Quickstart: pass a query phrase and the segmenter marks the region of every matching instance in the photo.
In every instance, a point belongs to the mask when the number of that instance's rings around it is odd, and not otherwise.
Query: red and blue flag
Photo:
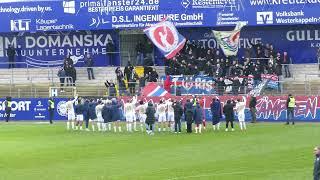
[[[186,40],[177,30],[173,23],[165,19],[165,20],[162,21],[152,26],[145,29],[144,30],[145,33],[148,37],[153,43],[167,59],[171,59],[172,58],[184,47]]]

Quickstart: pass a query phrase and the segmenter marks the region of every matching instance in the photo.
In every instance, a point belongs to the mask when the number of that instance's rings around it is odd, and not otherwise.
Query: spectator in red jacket
[[[165,80],[164,83],[164,89],[168,92],[170,93],[171,91],[171,86],[172,84],[171,79],[169,75],[167,75]]]

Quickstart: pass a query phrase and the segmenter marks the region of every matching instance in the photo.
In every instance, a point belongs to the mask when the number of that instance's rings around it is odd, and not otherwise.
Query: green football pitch
[[[126,179],[130,180],[137,179],[169,179],[173,180],[184,179],[206,179],[229,180],[247,179],[258,180],[305,180],[312,179],[313,161],[313,147],[320,144],[320,124],[305,123],[287,126],[281,123],[266,123],[248,124],[248,132],[240,132],[237,125],[236,132],[213,132],[211,126],[201,134],[189,134],[155,133],[154,137],[141,132],[129,133],[110,133],[67,131],[63,122],[52,125],[20,122],[11,122],[7,124],[0,122],[0,179],[11,180],[49,180],[53,179],[62,180],[83,180]]]

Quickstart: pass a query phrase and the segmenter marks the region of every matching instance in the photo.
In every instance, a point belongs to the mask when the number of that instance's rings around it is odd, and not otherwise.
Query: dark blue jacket
[[[193,112],[194,114],[193,108],[193,104],[191,102],[187,102],[185,105],[184,113],[185,115],[185,121],[189,124],[193,123]]]
[[[89,120],[89,102],[87,101],[85,101],[83,105],[83,112],[84,120]]]
[[[111,110],[112,117],[112,121],[122,120],[121,119],[121,110],[119,109],[121,106],[121,104],[116,101],[112,101]]]
[[[212,102],[210,106],[212,115],[212,119],[213,125],[214,125],[220,122],[220,120],[222,117],[221,104],[219,100],[214,100],[216,101]]]
[[[95,109],[97,104],[93,102],[91,103],[89,103],[89,110],[88,115],[89,113],[89,119],[91,119],[92,120],[97,118],[96,112]]]
[[[195,123],[197,124],[201,124],[203,119],[203,110],[198,103],[194,109],[194,113],[193,114]]]
[[[112,122],[112,118],[111,105],[105,105],[102,110],[102,116],[104,120],[104,123],[107,123]]]
[[[156,111],[152,103],[150,102],[149,101],[148,106],[146,110],[146,117],[147,115],[146,122],[148,124],[154,124],[155,122],[155,115]]]
[[[84,105],[82,104],[77,104],[75,107],[75,111],[76,115],[82,115],[84,111]]]

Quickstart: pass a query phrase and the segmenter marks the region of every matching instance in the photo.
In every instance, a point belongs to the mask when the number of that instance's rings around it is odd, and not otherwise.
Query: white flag
[[[215,37],[218,44],[221,48],[225,56],[236,56],[238,52],[238,45],[240,36],[240,32],[243,26],[247,25],[246,24],[245,22],[238,22],[234,30],[232,31],[214,31],[213,29],[213,33]]]

